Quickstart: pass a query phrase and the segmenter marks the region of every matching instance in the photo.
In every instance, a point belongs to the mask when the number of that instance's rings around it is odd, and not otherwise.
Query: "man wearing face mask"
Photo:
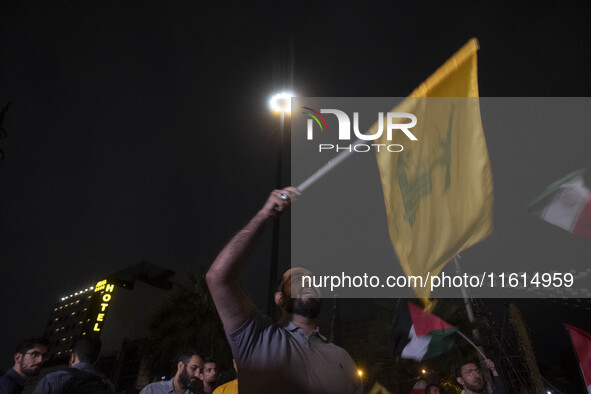
[[[30,337],[18,344],[14,356],[14,364],[12,368],[7,371],[0,379],[0,394],[19,394],[23,391],[26,378],[38,375],[41,368],[47,359],[48,353],[48,347],[49,341],[45,338],[34,338]]]
[[[239,390],[241,394],[270,392],[279,393],[363,393],[362,381],[357,374],[354,362],[345,350],[329,342],[319,332],[314,320],[320,312],[320,289],[302,286],[302,276],[312,274],[305,267],[294,267],[286,270],[278,280],[274,300],[281,312],[279,323],[274,323],[257,310],[239,285],[239,273],[248,253],[255,244],[266,223],[288,208],[293,198],[300,193],[292,187],[273,191],[262,208],[250,221],[222,250],[207,273],[207,283],[226,332],[232,351],[240,372]]]

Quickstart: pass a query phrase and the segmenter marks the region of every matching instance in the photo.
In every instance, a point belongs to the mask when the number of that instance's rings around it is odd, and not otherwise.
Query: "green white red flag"
[[[580,170],[572,173],[552,184],[537,198],[530,205],[528,210],[546,221],[577,235],[591,239],[591,193],[584,183],[582,174],[585,170]]]

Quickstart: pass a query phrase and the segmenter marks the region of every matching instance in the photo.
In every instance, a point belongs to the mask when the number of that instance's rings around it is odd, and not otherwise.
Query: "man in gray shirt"
[[[290,205],[292,198],[300,193],[292,187],[273,191],[262,208],[251,220],[222,250],[207,273],[207,283],[225,329],[239,372],[239,390],[240,394],[259,393],[363,393],[362,381],[358,376],[354,362],[345,350],[327,341],[319,332],[314,320],[320,310],[320,289],[302,286],[301,275],[310,275],[310,271],[302,267],[295,267],[284,272],[278,283],[274,298],[281,311],[281,320],[275,324],[257,310],[239,285],[238,277],[244,260],[268,221],[273,219]]]
[[[157,382],[147,385],[139,394],[193,394],[189,389],[190,385],[195,385],[196,381],[200,379],[200,375],[203,368],[203,358],[195,352],[190,350],[182,352],[177,358],[176,362],[177,370],[175,376],[170,380],[162,382]]]

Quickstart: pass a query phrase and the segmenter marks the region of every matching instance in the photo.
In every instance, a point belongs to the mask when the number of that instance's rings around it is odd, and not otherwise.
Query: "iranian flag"
[[[426,381],[422,380],[420,380],[414,385],[410,394],[425,394],[425,388],[426,388],[428,384]]]
[[[567,330],[570,334],[571,340],[577,356],[584,381],[588,393],[591,394],[591,334],[584,331],[578,328],[565,324]]]
[[[447,351],[453,346],[453,338],[448,337],[458,330],[438,317],[409,302],[399,305],[398,312],[392,329],[391,340],[392,354],[404,358],[413,359],[418,361],[429,358],[434,357]]]
[[[584,170],[580,170],[572,173],[551,185],[535,200],[530,204],[529,211],[546,221],[577,235],[591,239],[591,193],[588,188],[584,185],[583,175]]]

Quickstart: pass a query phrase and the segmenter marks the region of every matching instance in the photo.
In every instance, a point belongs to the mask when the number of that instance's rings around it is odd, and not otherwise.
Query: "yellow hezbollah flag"
[[[448,60],[407,98],[391,112],[413,113],[417,119],[417,124],[410,130],[418,141],[411,141],[402,133],[393,137],[392,143],[386,139],[386,132],[377,142],[387,144],[404,142],[404,150],[399,153],[391,153],[386,150],[376,152],[384,194],[390,237],[399,260],[406,275],[422,276],[426,281],[429,276],[437,276],[448,261],[460,252],[488,236],[492,230],[493,191],[491,170],[480,117],[477,76],[477,58],[478,42],[473,38]],[[419,297],[426,298],[430,295],[429,284],[414,289]],[[369,132],[376,133],[377,123]]]

